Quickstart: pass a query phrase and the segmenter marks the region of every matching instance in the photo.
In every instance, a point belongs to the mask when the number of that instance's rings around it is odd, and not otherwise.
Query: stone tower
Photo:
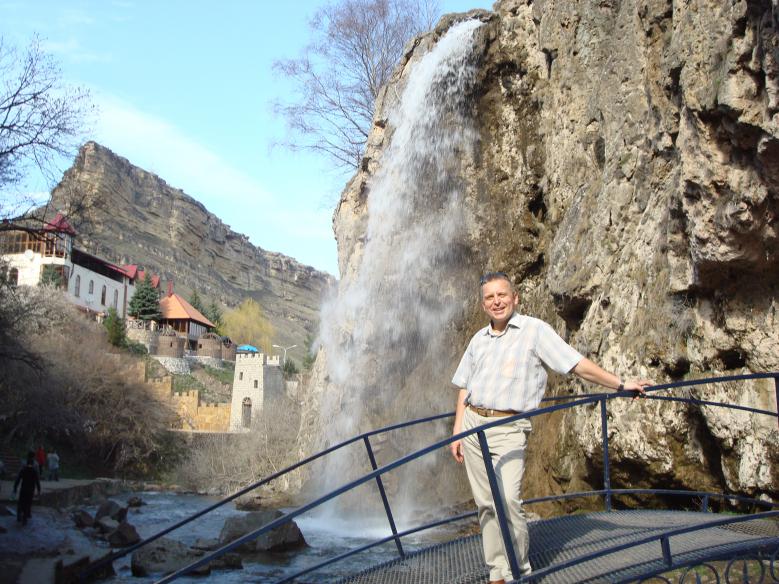
[[[248,431],[259,418],[265,406],[275,397],[280,395],[283,391],[283,378],[278,356],[270,356],[257,352],[240,352],[236,354],[231,406],[230,427],[232,431]]]

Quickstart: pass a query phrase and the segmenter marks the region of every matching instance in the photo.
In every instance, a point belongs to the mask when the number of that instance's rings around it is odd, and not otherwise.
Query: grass
[[[234,377],[234,365],[225,362],[225,369],[220,369],[204,365],[204,370],[206,374],[223,384],[232,385]]]
[[[175,374],[173,377],[173,392],[178,393],[193,390],[198,390],[204,392],[206,389],[205,385],[190,374]]]

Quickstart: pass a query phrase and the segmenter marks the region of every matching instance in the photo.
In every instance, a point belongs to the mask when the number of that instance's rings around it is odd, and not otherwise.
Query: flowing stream
[[[263,554],[261,561],[244,561],[243,570],[214,570],[206,581],[224,584],[237,584],[249,581],[258,583],[275,582],[304,568],[365,544],[387,534],[384,530],[355,532],[353,524],[328,521],[304,516],[297,522],[309,547],[293,552]],[[141,492],[111,497],[124,505],[131,496],[140,496],[146,504],[139,508],[130,510],[127,519],[145,539],[164,528],[189,516],[213,503],[214,499],[202,496],[156,492]],[[303,582],[321,582],[354,573],[368,566],[397,557],[394,544],[387,544],[303,577]],[[231,503],[166,536],[190,545],[201,539],[217,539],[226,518],[244,513],[235,509]],[[114,563],[117,576],[105,582],[141,584],[154,581],[160,577],[138,578],[132,576],[130,569],[130,556]],[[405,550],[410,551],[432,541],[434,534],[426,536],[431,539],[404,540]],[[203,577],[184,577],[181,582],[204,582]],[[85,508],[93,514],[95,508]]]

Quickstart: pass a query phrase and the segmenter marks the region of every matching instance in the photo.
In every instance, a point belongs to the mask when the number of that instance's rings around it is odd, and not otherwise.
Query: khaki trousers
[[[486,435],[492,462],[501,494],[512,542],[522,574],[530,573],[528,554],[529,547],[527,523],[520,497],[521,483],[525,465],[525,451],[531,426],[529,420],[520,420],[488,429]],[[513,580],[507,557],[477,434],[474,433],[463,440],[463,446],[466,470],[474,498],[478,508],[478,516],[482,534],[485,559],[490,571],[490,580]],[[482,417],[466,407],[464,414],[463,430],[468,430],[499,419],[494,417]]]

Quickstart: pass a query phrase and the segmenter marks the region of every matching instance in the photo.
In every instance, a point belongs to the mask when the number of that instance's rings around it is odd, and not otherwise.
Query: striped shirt
[[[489,325],[477,332],[471,340],[452,379],[454,386],[467,389],[466,402],[479,407],[522,412],[537,408],[545,391],[547,375],[544,365],[561,374],[569,373],[584,356],[568,345],[547,323],[535,318],[514,313],[503,333],[497,333]]]

